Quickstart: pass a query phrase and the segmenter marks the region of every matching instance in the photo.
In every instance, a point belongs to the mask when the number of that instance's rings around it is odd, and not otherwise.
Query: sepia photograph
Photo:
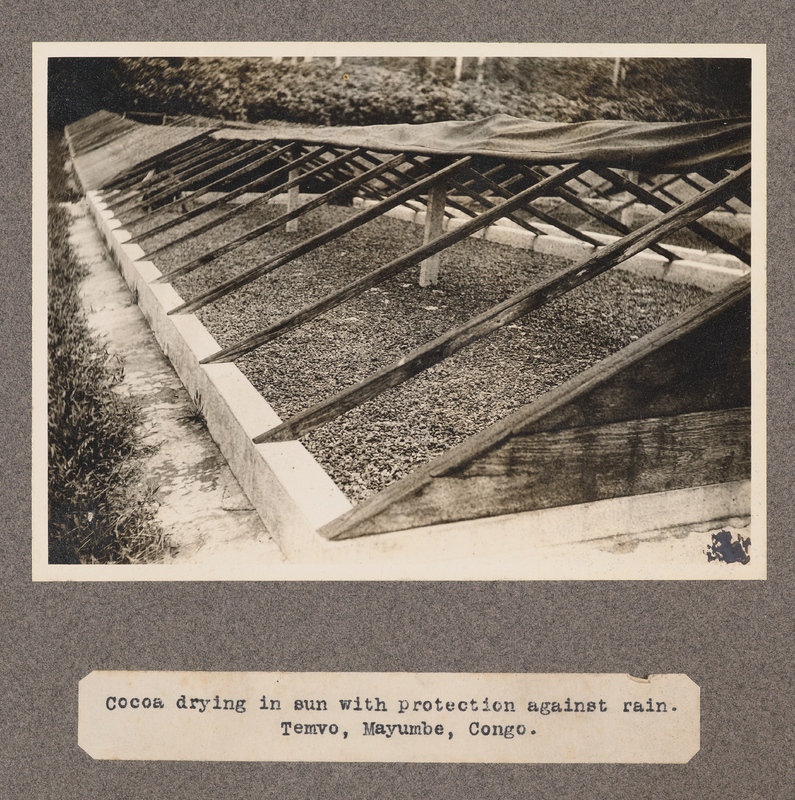
[[[254,46],[52,43],[34,47],[34,580],[368,580],[765,579],[766,571],[765,488],[765,48],[760,45],[571,45],[264,43]]]

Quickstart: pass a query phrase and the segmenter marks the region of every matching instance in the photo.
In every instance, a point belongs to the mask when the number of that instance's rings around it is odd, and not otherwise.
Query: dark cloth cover
[[[268,138],[289,141],[322,142],[346,147],[361,146],[375,151],[454,155],[478,155],[535,164],[557,164],[583,161],[601,165],[660,173],[685,171],[709,164],[738,165],[747,160],[751,153],[750,119],[725,119],[691,123],[656,123],[606,120],[569,123],[538,122],[505,115],[496,115],[476,121],[454,121],[433,123],[309,128],[298,126],[257,126],[248,130],[224,130],[218,134],[230,138]]]

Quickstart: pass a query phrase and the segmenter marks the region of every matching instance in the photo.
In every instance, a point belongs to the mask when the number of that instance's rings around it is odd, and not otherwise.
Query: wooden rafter
[[[144,188],[139,199],[133,204],[117,210],[116,214],[121,217],[148,206],[151,211],[153,206],[161,200],[186,189],[205,176],[210,177],[220,171],[224,170],[227,161],[240,153],[250,151],[250,147],[237,146],[220,148],[189,168],[178,170],[158,184]],[[132,219],[126,224],[133,224],[150,215],[148,210],[144,215]]]
[[[160,163],[167,163],[183,154],[188,154],[192,152],[210,138],[208,134],[201,132],[194,137],[160,152],[155,155],[138,162],[134,166],[112,179],[104,183],[99,189],[104,193],[108,193],[123,190],[137,182],[154,166]]]
[[[272,220],[247,231],[236,238],[200,256],[185,264],[170,271],[159,278],[159,282],[164,282],[189,273],[202,266],[264,235],[285,222],[296,218],[323,203],[315,200],[310,208],[308,203],[278,217],[278,221]],[[284,192],[299,185],[315,175],[326,173],[332,164],[339,163],[350,158],[350,153],[346,153],[305,173],[299,174],[295,177],[263,194],[256,202],[260,204],[276,194]],[[296,171],[295,162],[290,163],[290,175]],[[339,188],[333,192],[335,197],[340,194]],[[250,203],[246,208],[250,210]]]
[[[258,278],[321,246],[378,217],[390,209],[402,204],[405,200],[421,192],[437,181],[465,167],[471,161],[470,157],[466,157],[416,182],[405,189],[362,211],[339,224],[279,254],[275,255],[258,265],[171,310],[170,314],[184,313],[193,311],[228,294]]]
[[[180,186],[172,188],[170,192],[179,191],[191,191],[191,199],[195,200],[207,193],[222,186],[227,182],[241,175],[245,175],[258,165],[264,163],[261,154],[268,152],[272,146],[272,139],[253,148],[246,149],[242,152],[231,154],[229,158],[215,167],[197,175],[186,181]],[[182,198],[178,196],[173,200],[157,207],[157,212],[162,213],[182,202]],[[145,214],[138,218],[126,222],[127,225],[137,224],[149,214]],[[236,169],[231,169],[240,164],[244,165]]]
[[[668,212],[672,208],[669,203],[620,175],[611,169],[604,167],[593,167],[594,171],[615,182],[625,190],[633,194],[640,200],[663,212]],[[703,225],[697,221],[693,221],[687,227],[706,241],[720,248],[725,252],[736,257],[743,263],[750,266],[751,260],[750,255],[744,250]],[[738,184],[733,196],[741,196],[747,189],[747,185]],[[716,186],[721,184],[712,184]]]
[[[201,215],[256,189],[260,189],[285,175],[295,165],[291,162],[274,170],[262,174],[243,185],[219,198],[187,212],[154,228],[144,231],[134,238],[149,237]],[[280,185],[271,192],[242,204],[198,227],[170,240],[149,253],[150,257],[166,250],[181,242],[199,235],[265,202],[282,189]],[[283,160],[289,153],[292,146],[288,145],[278,149],[263,159],[265,163],[278,159]],[[302,157],[304,164],[312,163],[327,150],[323,147],[319,147]]]
[[[133,202],[145,192],[150,192],[176,180],[187,170],[200,163],[204,163],[205,159],[219,150],[219,142],[210,138],[201,141],[199,149],[178,156],[172,160],[168,161],[158,169],[153,168],[147,171],[141,179],[128,188],[127,192],[119,196],[114,196],[107,201],[111,207],[117,208],[126,203]],[[149,172],[153,173],[151,182],[149,178]]]
[[[745,182],[751,176],[749,166],[675,209],[601,250],[582,263],[573,265],[517,294],[428,343],[362,381],[296,415],[253,439],[257,443],[289,440],[297,438],[418,374],[463,348],[590,280],[639,252],[712,209],[735,191],[737,185]],[[533,187],[544,191],[550,179]]]
[[[266,151],[265,155],[245,164],[233,172],[220,178],[216,182],[212,182],[199,189],[191,195],[192,199],[202,196],[228,181],[237,179],[253,173],[258,176],[253,180],[249,181],[236,189],[226,193],[214,200],[183,213],[177,217],[143,231],[133,236],[130,242],[136,242],[167,230],[229,201],[242,194],[264,181],[265,177],[259,169],[284,154],[287,148]]]
[[[630,228],[584,200],[566,187],[560,187],[554,191],[560,197],[570,204],[590,217],[611,228],[623,236],[631,232]],[[650,249],[670,261],[678,259],[677,255],[661,245],[653,245]],[[527,174],[537,178],[543,178],[546,173],[520,165],[520,169]]]

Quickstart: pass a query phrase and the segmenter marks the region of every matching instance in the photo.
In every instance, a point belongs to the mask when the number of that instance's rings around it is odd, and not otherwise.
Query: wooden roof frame
[[[102,186],[116,215],[137,225],[162,208],[175,208],[183,190],[203,194],[232,185],[225,196],[134,235],[138,243],[256,188],[261,195],[193,231],[204,231],[319,176],[332,186],[317,197],[162,275],[156,282],[166,284],[356,188],[377,201],[331,228],[299,243],[170,310],[174,316],[193,312],[401,205],[421,202],[436,219],[436,229],[424,244],[258,332],[203,359],[202,364],[232,361],[506,217],[532,231],[527,214],[599,248],[589,257],[524,290],[338,394],[253,437],[255,444],[295,439],[441,361],[453,353],[648,248],[672,261],[677,256],[660,243],[668,234],[685,226],[746,265],[750,255],[698,221],[733,198],[750,204],[750,162],[715,182],[700,175],[684,182],[698,193],[680,202],[663,180],[655,190],[606,165],[583,162],[553,166],[513,164],[510,179],[492,180],[495,167],[477,172],[470,155],[428,157],[273,138],[256,144],[236,142],[227,130],[219,140],[206,128],[199,137],[132,166]],[[750,280],[747,276],[655,331],[526,406],[324,526],[320,533],[332,541],[428,525],[725,481],[750,478]],[[607,186],[659,211],[662,216],[633,231],[589,202],[589,194],[604,195]],[[552,196],[607,224],[622,237],[603,246],[532,203]],[[128,128],[103,117],[94,136],[89,130],[70,143],[80,152],[91,152],[123,136]],[[442,233],[440,223],[450,189],[470,197],[483,211],[451,200],[470,215],[460,226]],[[631,385],[639,380],[652,389],[639,398]],[[603,181],[597,187],[582,178],[587,170]],[[490,197],[473,187],[484,183]],[[530,185],[510,190],[520,180]],[[148,254],[161,253],[171,242]]]

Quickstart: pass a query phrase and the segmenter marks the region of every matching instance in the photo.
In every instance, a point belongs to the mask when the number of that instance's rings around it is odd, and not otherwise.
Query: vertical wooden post
[[[289,189],[287,195],[287,212],[295,210],[300,204],[300,186],[296,185]],[[293,233],[298,232],[299,223],[297,218],[287,222],[285,228],[287,233]],[[300,174],[299,169],[289,171],[288,181],[296,180]],[[292,158],[297,159],[300,155],[301,145],[296,145],[292,151]]]
[[[455,59],[455,81],[458,82],[462,79],[463,66],[463,56],[457,56]]]
[[[272,62],[277,64],[282,62],[283,57],[281,56],[273,56],[272,58]]]
[[[423,243],[424,245],[440,237],[443,232],[443,225],[447,191],[446,185],[442,182],[433,185],[429,190],[428,197]],[[441,251],[422,261],[420,265],[420,286],[426,287],[437,284],[441,255]]]
[[[635,202],[632,202],[621,210],[620,220],[622,224],[631,229],[634,216],[634,208]],[[627,179],[636,184],[639,182],[639,171],[627,171],[625,174]]]
[[[484,79],[484,66],[486,57],[477,57],[477,74],[476,81],[478,84],[482,84]]]
[[[339,67],[342,65],[343,61],[343,57],[341,56],[336,56],[335,59],[335,67]]]

